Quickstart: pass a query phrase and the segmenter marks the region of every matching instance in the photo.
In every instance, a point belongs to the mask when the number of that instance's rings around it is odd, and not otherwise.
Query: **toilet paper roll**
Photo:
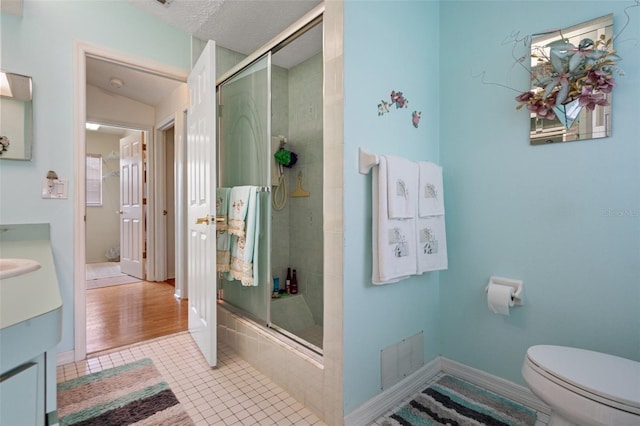
[[[513,296],[514,292],[514,288],[513,287],[496,284],[490,284],[488,288],[488,308],[494,313],[509,316],[509,310],[514,304]]]

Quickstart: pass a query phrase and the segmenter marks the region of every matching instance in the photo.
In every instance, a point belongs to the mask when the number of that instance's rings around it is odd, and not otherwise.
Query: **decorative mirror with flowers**
[[[533,36],[531,43],[531,89],[519,95],[516,99],[520,104],[517,109],[526,108],[530,114],[530,143],[534,145],[590,139],[611,136],[612,90],[616,86],[615,75],[623,75],[616,63],[621,59],[613,48],[613,16],[612,14],[568,28]]]

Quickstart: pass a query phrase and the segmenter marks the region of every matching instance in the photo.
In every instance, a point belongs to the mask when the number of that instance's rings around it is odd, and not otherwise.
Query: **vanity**
[[[45,425],[57,423],[56,382],[56,346],[61,339],[62,302],[50,242],[48,224],[21,224],[17,225],[0,225],[0,425]]]

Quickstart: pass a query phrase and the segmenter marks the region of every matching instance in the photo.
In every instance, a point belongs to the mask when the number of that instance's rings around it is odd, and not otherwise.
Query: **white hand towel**
[[[387,192],[387,167],[386,158],[382,155],[378,166],[373,168],[372,187],[372,211],[373,215],[372,228],[372,283],[377,285],[396,282],[415,274],[417,270],[415,219],[388,219]]]
[[[417,163],[401,157],[384,156],[387,162],[387,187],[388,217],[391,219],[412,218],[416,218],[416,202],[418,179],[418,168]]]
[[[216,270],[219,272],[228,272],[230,264],[230,236],[227,231],[228,225],[228,210],[231,188],[216,188],[216,243],[217,247],[216,252]],[[221,221],[217,220],[219,219],[224,219]]]
[[[448,268],[447,247],[446,241],[445,218],[443,214],[436,216],[429,216],[417,219],[417,273],[421,274],[428,271],[443,270]]]
[[[259,198],[257,192],[257,187],[251,185],[247,202],[247,210],[244,230],[242,236],[235,234],[231,236],[231,258],[229,275],[234,279],[240,280],[243,286],[257,286],[259,283],[257,272],[258,268],[258,251],[260,227],[260,209]]]
[[[444,206],[443,187],[442,168],[437,164],[430,162],[418,162],[419,172],[418,207],[418,216],[423,217],[435,215],[444,215]]]
[[[247,209],[251,193],[255,194],[255,186],[239,186],[231,188],[229,203],[228,226],[228,232],[231,234],[236,235],[241,237],[244,236],[245,228],[245,221],[247,214]]]

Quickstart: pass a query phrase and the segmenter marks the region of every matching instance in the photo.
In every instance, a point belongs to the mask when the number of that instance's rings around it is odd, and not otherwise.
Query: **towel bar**
[[[359,173],[367,175],[371,169],[371,168],[379,164],[379,159],[377,155],[370,153],[366,151],[359,147]]]

